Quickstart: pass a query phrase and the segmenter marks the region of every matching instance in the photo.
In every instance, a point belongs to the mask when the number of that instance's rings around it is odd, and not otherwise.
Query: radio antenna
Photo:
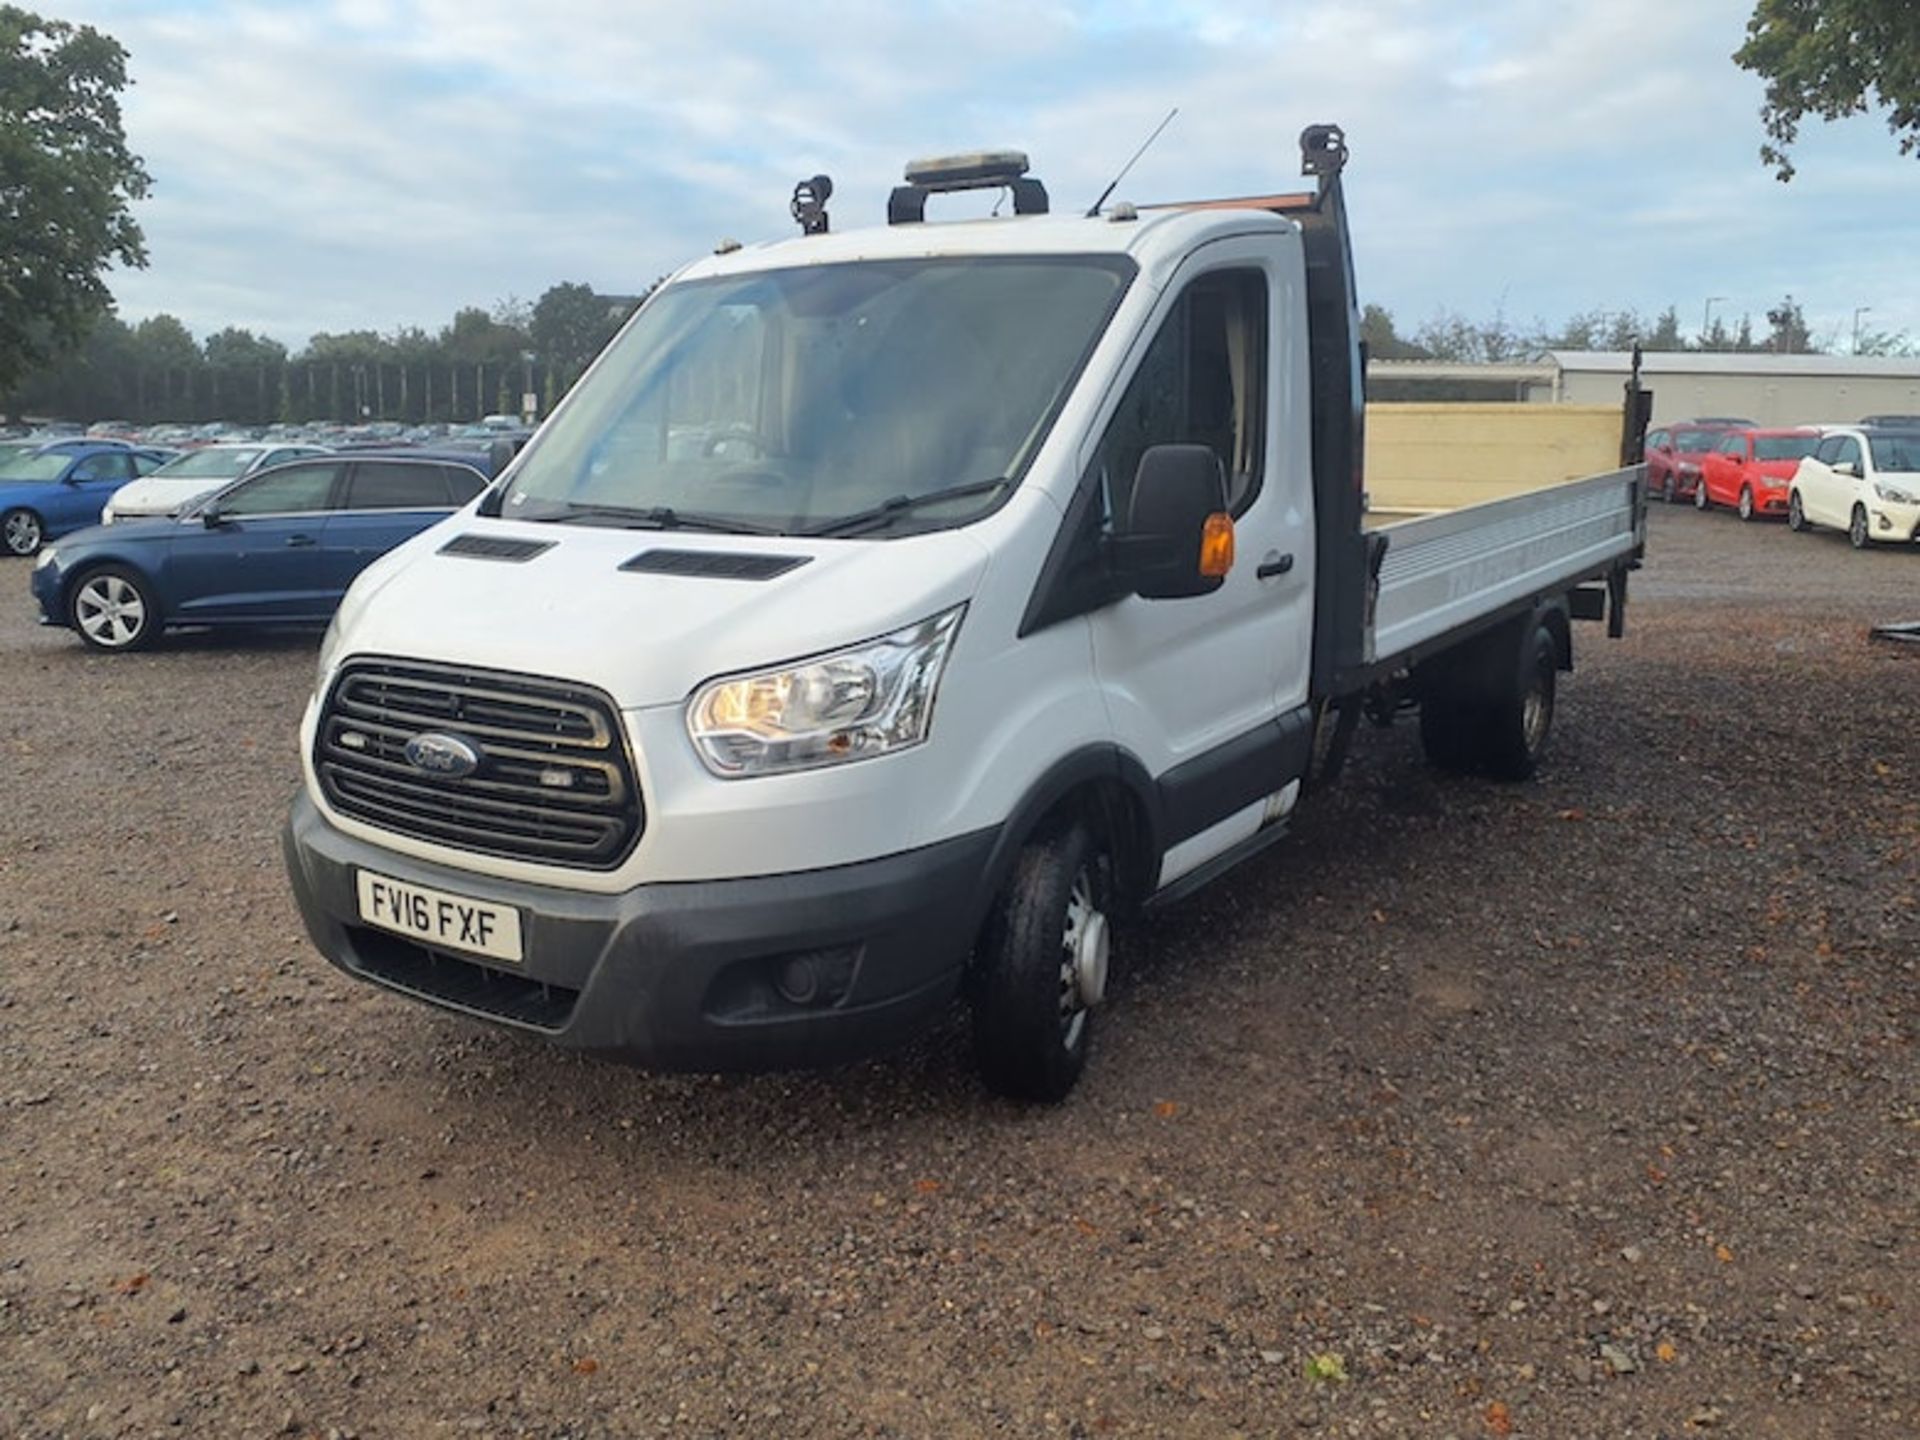
[[[1180,112],[1177,106],[1169,110],[1168,114],[1149,135],[1086,213],[1086,218],[1096,218],[1107,200],[1134,165]]]

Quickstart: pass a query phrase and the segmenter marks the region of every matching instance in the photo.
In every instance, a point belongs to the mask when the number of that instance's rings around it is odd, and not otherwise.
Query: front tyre
[[[1696,481],[1693,495],[1694,505],[1697,511],[1705,512],[1710,508],[1711,504],[1706,482],[1703,475]]]
[[[1800,492],[1796,488],[1790,494],[1787,522],[1790,530],[1796,532],[1804,532],[1808,527]]]
[[[1751,522],[1755,516],[1755,505],[1751,486],[1743,486],[1738,496],[1737,511],[1738,517],[1744,522]]]
[[[13,508],[0,517],[0,542],[8,553],[21,557],[32,556],[40,549],[45,537],[42,519],[35,511],[24,508]]]
[[[1850,518],[1848,534],[1851,545],[1857,550],[1866,550],[1870,538],[1867,511],[1863,505],[1856,504],[1853,508]]]
[[[105,566],[83,574],[70,593],[67,612],[72,627],[86,645],[97,650],[113,652],[137,651],[150,645],[160,629],[160,613],[149,584],[134,571],[120,566]]]
[[[972,997],[972,1028],[975,1062],[986,1084],[999,1094],[1024,1101],[1057,1102],[1072,1090],[1086,1064],[1093,1008],[1104,997],[1109,949],[1108,910],[1112,902],[1113,868],[1110,856],[1083,821],[1032,840],[1023,848],[984,928],[978,953]]]

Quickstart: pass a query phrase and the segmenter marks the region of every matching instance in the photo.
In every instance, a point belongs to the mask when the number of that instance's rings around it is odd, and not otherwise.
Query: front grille
[[[361,658],[344,666],[328,697],[315,738],[315,766],[327,800],[339,812],[401,834],[490,855],[589,869],[609,870],[627,858],[643,827],[643,810],[616,709],[599,691],[561,681],[469,668]],[[482,758],[472,774],[455,778],[418,769],[406,757],[407,742],[426,732],[452,733],[468,741]]]

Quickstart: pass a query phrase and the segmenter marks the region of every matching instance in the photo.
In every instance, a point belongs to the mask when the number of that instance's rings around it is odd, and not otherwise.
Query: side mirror
[[[1136,473],[1126,525],[1111,544],[1114,574],[1136,594],[1146,599],[1186,598],[1210,593],[1220,588],[1233,562],[1233,523],[1227,509],[1225,475],[1216,453],[1203,445],[1168,444],[1151,447],[1143,454]]]
[[[1855,461],[1839,461],[1831,467],[1835,474],[1855,478],[1859,476],[1859,467]]]
[[[210,506],[199,512],[199,517],[204,527],[209,530],[221,528],[227,521],[227,517],[216,507]]]

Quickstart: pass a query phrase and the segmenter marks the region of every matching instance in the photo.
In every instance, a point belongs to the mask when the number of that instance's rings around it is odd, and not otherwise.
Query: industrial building
[[[1869,357],[1710,352],[1646,353],[1642,357],[1642,384],[1654,394],[1653,424],[1704,416],[1739,416],[1763,425],[1850,422],[1872,414],[1920,415],[1920,357]],[[1530,362],[1483,365],[1435,361],[1374,361],[1369,368],[1369,395],[1406,401],[1475,398],[1585,405],[1617,405],[1631,369],[1630,352],[1553,350]]]

